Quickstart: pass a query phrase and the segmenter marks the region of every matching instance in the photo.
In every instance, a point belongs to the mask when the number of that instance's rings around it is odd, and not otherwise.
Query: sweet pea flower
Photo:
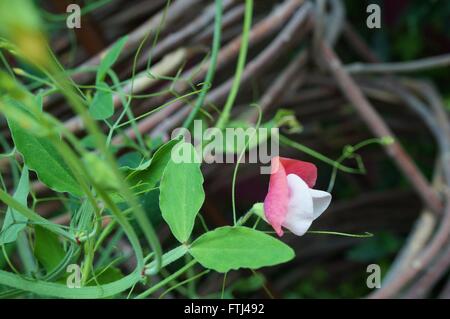
[[[268,222],[280,237],[283,235],[282,226],[298,236],[305,234],[314,220],[324,212],[331,202],[331,194],[324,191],[313,189],[317,178],[317,167],[311,163],[293,159],[280,157],[272,157],[271,166],[271,174],[268,192],[264,201],[264,213]]]

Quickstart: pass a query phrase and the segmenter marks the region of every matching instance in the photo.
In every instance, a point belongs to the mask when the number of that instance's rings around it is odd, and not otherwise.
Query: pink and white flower
[[[264,201],[264,213],[266,218],[280,237],[283,235],[282,227],[286,228],[296,235],[300,236],[306,233],[313,221],[321,215],[329,205],[331,201],[331,194],[324,191],[313,189],[317,178],[317,167],[311,163],[277,156],[272,158],[271,167],[271,174],[268,192]]]

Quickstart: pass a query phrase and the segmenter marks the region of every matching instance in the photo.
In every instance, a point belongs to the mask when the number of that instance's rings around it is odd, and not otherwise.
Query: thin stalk
[[[48,220],[42,217],[19,202],[10,195],[1,189],[0,190],[0,201],[4,202],[8,206],[29,219],[30,220],[43,225],[41,226],[64,237],[74,242],[75,242],[73,235],[65,231],[55,224],[49,223]]]
[[[247,148],[251,141],[257,133],[255,132],[246,142],[244,147],[239,156],[233,172],[232,183],[232,206],[233,220],[235,227],[237,223],[236,211],[235,194],[235,193],[237,174],[240,163],[242,159],[245,154]],[[260,126],[262,117],[262,113],[260,107],[256,105],[255,105],[258,109],[258,120],[256,126],[256,130],[258,130]]]
[[[314,150],[304,145],[291,140],[288,138],[280,134],[279,137],[281,143],[298,150],[307,154],[319,160],[336,168],[337,169],[347,173],[355,173],[353,174],[361,173],[359,169],[357,169],[345,166],[334,160],[329,158]]]
[[[223,9],[223,5],[222,0],[215,0],[215,17],[214,32],[212,49],[210,63],[207,74],[205,77],[204,84],[209,86],[202,91],[197,98],[196,103],[193,109],[190,113],[187,119],[184,121],[183,125],[184,129],[189,127],[199,111],[203,104],[210,87],[213,81],[217,63],[218,54],[220,49],[221,39],[221,29]]]
[[[150,288],[137,296],[136,299],[142,299],[150,295],[155,292],[159,289],[175,279],[181,275],[185,272],[190,268],[196,264],[196,260],[193,260],[187,264],[174,273]]]
[[[253,0],[246,0],[245,4],[245,8],[244,23],[242,35],[241,45],[238,58],[235,75],[233,80],[232,87],[229,94],[222,112],[217,122],[216,127],[223,130],[229,119],[232,107],[236,98],[239,88],[241,78],[245,65],[248,49],[249,39],[249,35],[252,21],[253,9]]]
[[[86,284],[89,277],[89,274],[92,269],[92,265],[94,258],[94,245],[92,240],[87,240],[89,241],[86,241],[84,246],[85,252],[85,256],[82,274],[82,283],[83,287]]]
[[[161,299],[170,292],[181,287],[183,285],[187,283],[191,283],[195,281],[197,279],[201,277],[210,272],[210,270],[204,270],[204,271],[198,274],[178,283],[171,287],[159,296],[158,299]],[[190,270],[189,268],[188,272]]]

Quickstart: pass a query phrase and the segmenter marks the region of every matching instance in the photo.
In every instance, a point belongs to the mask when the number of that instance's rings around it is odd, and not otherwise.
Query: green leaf
[[[98,184],[106,187],[109,189],[118,189],[120,184],[120,183],[116,176],[112,171],[112,170],[106,162],[100,158],[99,158],[97,154],[92,153],[88,153],[83,157],[83,161],[86,163],[86,167],[93,180]]]
[[[0,34],[7,37],[16,38],[27,30],[32,30],[36,31],[40,30],[42,26],[42,22],[40,18],[39,13],[35,5],[30,1],[0,1],[0,18],[2,22],[0,25]]]
[[[142,189],[150,189],[154,187],[161,178],[162,175],[167,164],[170,159],[171,153],[172,148],[180,141],[177,140],[171,140],[165,144],[160,147],[155,153],[151,159],[138,166],[135,170],[129,170],[127,180],[131,186],[135,186],[140,185]]]
[[[7,259],[6,261],[5,255],[10,256],[10,254],[14,252],[14,250],[16,250],[17,245],[13,243],[14,244],[7,244],[3,246],[5,250],[6,254],[2,253],[0,255],[0,272],[1,270],[1,269],[5,269],[8,264],[7,263]]]
[[[241,279],[239,280],[231,286],[232,290],[238,292],[243,293],[247,293],[256,291],[260,289],[264,286],[266,280],[265,279],[263,275],[258,273],[256,273],[250,277]]]
[[[96,275],[95,280],[93,279],[89,281],[88,286],[94,286],[100,284],[102,285],[117,281],[123,278],[124,277],[120,269],[116,268],[117,267],[106,266],[106,267],[99,268],[101,269],[95,271]]]
[[[123,155],[119,158],[118,159],[118,164],[121,169],[127,169],[131,170],[135,169],[139,167],[143,161],[143,158],[140,152],[130,152]]]
[[[42,227],[35,225],[35,238],[34,255],[38,260],[44,267],[48,273],[52,272],[60,263],[65,256],[65,252],[59,240],[57,235]]]
[[[35,65],[48,66],[49,58],[47,42],[43,33],[44,25],[40,17],[40,13],[34,1],[0,1],[0,38],[5,38],[11,41],[18,47],[14,49],[14,54],[18,55]]]
[[[36,136],[41,137],[47,136],[52,133],[48,128],[41,125],[31,113],[26,109],[28,105],[8,97],[3,97],[0,100],[0,111],[7,119],[9,121],[17,123],[17,126]],[[0,94],[1,97],[1,91]]]
[[[128,39],[127,35],[117,41],[112,47],[106,54],[100,63],[97,73],[96,83],[99,83],[103,81],[106,75],[108,70],[112,67],[117,60],[125,45]]]
[[[28,168],[36,172],[40,181],[47,185],[50,188],[58,192],[68,192],[74,195],[82,196],[83,194],[73,174],[63,159],[54,147],[51,142],[47,137],[39,137],[32,134],[29,130],[25,129],[13,120],[11,118],[7,118],[12,137],[17,150],[21,153]]]
[[[183,243],[187,241],[191,234],[193,229],[196,216],[204,201],[205,195],[203,188],[203,178],[200,167],[200,163],[194,161],[177,163],[172,160],[169,160],[162,176],[160,186],[160,207],[164,220],[166,221],[177,240]],[[179,147],[185,148],[194,154],[195,150],[192,144],[183,142],[176,145],[174,150]]]
[[[27,225],[27,218],[18,212],[17,213],[14,209],[8,208],[6,214],[0,234],[0,245],[16,241],[19,232],[23,230]],[[12,197],[25,206],[27,206],[27,198],[29,194],[30,189],[29,184],[29,175],[28,168],[24,166],[21,177],[18,184],[17,189]]]
[[[139,201],[147,216],[155,227],[159,225],[162,221],[161,210],[160,212],[159,203],[159,195],[160,193],[159,188],[156,188],[152,190],[147,192],[139,197]]]
[[[85,135],[80,141],[80,145],[81,145],[86,148],[89,149],[95,150],[96,148],[96,144],[95,137],[92,135]]]
[[[100,88],[96,92],[89,108],[89,111],[93,118],[97,120],[104,120],[110,118],[114,113],[114,109],[113,96],[111,90],[108,85],[104,82],[100,82],[96,85]]]
[[[294,251],[287,245],[271,236],[251,228],[239,226],[235,227],[225,226],[206,233],[193,242],[190,249],[191,255],[204,267],[222,273],[243,268],[248,268],[255,269],[278,264],[286,262],[292,259],[295,255]]]

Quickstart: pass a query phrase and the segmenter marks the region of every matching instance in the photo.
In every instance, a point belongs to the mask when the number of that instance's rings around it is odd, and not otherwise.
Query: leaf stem
[[[143,292],[136,297],[136,299],[142,299],[150,295],[156,291],[181,275],[197,263],[195,260],[193,260],[187,264],[174,273],[172,274],[149,289]]]
[[[281,143],[298,150],[307,154],[325,163],[330,165],[335,168],[348,173],[360,173],[360,170],[342,165],[339,162],[329,158],[314,150],[304,145],[294,141],[281,134],[280,133],[279,138]]]

